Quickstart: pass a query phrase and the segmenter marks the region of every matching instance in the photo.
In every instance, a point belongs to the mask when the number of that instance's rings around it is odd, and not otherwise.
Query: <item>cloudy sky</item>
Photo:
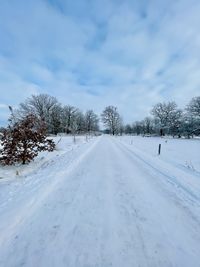
[[[5,123],[8,115],[8,105],[16,106],[25,99],[32,94],[47,93],[57,97],[61,103],[74,105],[79,107],[84,111],[88,108],[92,108],[99,114],[106,105],[117,105],[126,123],[145,117],[154,104],[160,101],[167,101],[174,100],[182,107],[194,96],[200,95],[200,0],[194,0],[74,0],[0,0],[0,125]]]

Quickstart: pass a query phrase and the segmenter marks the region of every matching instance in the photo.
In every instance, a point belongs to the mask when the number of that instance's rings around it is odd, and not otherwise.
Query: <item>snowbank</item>
[[[3,183],[7,181],[11,181],[18,177],[23,177],[29,175],[30,175],[35,172],[39,169],[47,165],[56,158],[63,154],[68,152],[80,146],[80,145],[89,141],[88,137],[82,136],[76,136],[75,141],[73,136],[58,136],[54,137],[50,137],[48,138],[53,139],[56,144],[56,150],[52,152],[46,152],[48,151],[40,152],[39,154],[34,160],[34,161],[29,164],[24,165],[20,164],[19,164],[15,166],[1,166],[0,164],[0,183]]]

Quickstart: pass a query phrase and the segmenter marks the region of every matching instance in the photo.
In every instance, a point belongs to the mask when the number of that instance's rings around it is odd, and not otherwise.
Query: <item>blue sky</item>
[[[75,0],[1,0],[0,7],[0,124],[5,124],[8,114],[8,105],[16,106],[32,94],[47,93],[57,97],[61,103],[74,105],[79,107],[84,111],[89,108],[93,108],[99,114],[106,105],[116,105],[123,116],[125,123],[144,118],[156,102],[175,100],[181,108],[194,96],[200,95],[200,0],[147,0]]]

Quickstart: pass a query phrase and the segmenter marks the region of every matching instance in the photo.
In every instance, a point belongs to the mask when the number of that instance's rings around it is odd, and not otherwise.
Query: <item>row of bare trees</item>
[[[62,106],[55,97],[43,94],[38,95],[33,95],[24,102],[20,104],[18,109],[14,110],[10,107],[11,114],[9,126],[3,129],[1,137],[1,144],[3,148],[0,151],[0,160],[3,165],[11,165],[16,163],[20,163],[24,164],[31,161],[39,152],[45,150],[52,151],[56,148],[53,140],[47,138],[48,133],[56,134],[60,132],[68,134],[89,133],[99,131],[99,119],[93,110],[88,110],[84,115],[78,108],[68,105]],[[154,106],[151,111],[152,117],[147,117],[140,121],[134,122],[132,125],[128,124],[123,126],[122,118],[118,112],[117,107],[111,106],[107,106],[103,111],[101,115],[101,120],[106,128],[106,132],[113,135],[125,133],[126,134],[137,134],[150,135],[154,134],[163,136],[165,134],[179,137],[184,136],[190,137],[196,135],[200,135],[200,97],[194,97],[183,110],[179,109],[175,102],[159,103]]]
[[[159,135],[161,136],[166,135],[177,136],[179,137],[184,136],[188,138],[195,136],[200,135],[200,96],[191,99],[184,109],[180,109],[174,101],[168,102],[158,103],[154,106],[150,112],[151,116],[146,116],[143,120],[135,122],[131,124],[123,125],[122,119],[116,107],[112,106],[106,107],[101,115],[102,121],[107,128],[109,133],[114,134],[112,135],[126,133],[124,134],[151,135]]]
[[[84,114],[79,108],[69,105],[61,105],[55,97],[45,94],[41,94],[37,95],[33,95],[25,100],[23,103],[20,103],[19,108],[13,112],[14,114],[13,116],[18,120],[25,118],[29,114],[31,114],[45,122],[47,128],[47,132],[50,134],[64,133],[69,134],[76,134],[96,132],[99,131],[99,122],[100,120],[97,114],[96,115],[92,109],[87,110]],[[113,106],[107,106],[103,111],[101,115],[101,120],[106,127],[106,131],[114,135],[122,132],[123,128],[122,123],[122,119],[117,109],[117,107]]]
[[[69,105],[61,105],[55,97],[45,94],[41,94],[37,95],[33,95],[25,100],[24,102],[20,104],[18,109],[13,113],[15,113],[15,117],[19,119],[24,118],[27,114],[31,114],[44,121],[47,126],[48,133],[52,134],[56,134],[61,132],[69,134],[80,133],[89,133],[94,132],[99,130],[99,121],[98,117],[93,110],[88,110],[85,114],[76,107]]]
[[[46,138],[50,134],[56,134],[60,133],[73,134],[86,133],[86,134],[98,131],[99,129],[99,124],[98,116],[91,110],[86,111],[84,115],[77,107],[67,105],[63,106],[58,102],[56,98],[46,94],[42,94],[38,95],[33,95],[20,104],[18,109],[14,110],[10,107],[9,107],[11,114],[8,126],[1,129],[1,133],[0,140],[1,138],[0,159],[0,163],[4,165],[23,164],[28,163],[36,157],[40,151],[53,151],[55,148],[55,144],[52,139]]]
[[[0,163],[4,165],[23,164],[29,163],[31,161],[37,156],[40,151],[53,151],[55,148],[55,144],[53,140],[46,137],[50,133],[56,134],[59,132],[63,132],[67,134],[73,134],[82,133],[89,133],[99,131],[99,120],[97,115],[92,110],[88,110],[84,115],[78,108],[71,106],[62,106],[58,102],[56,98],[51,96],[42,94],[36,96],[34,95],[21,104],[17,110],[13,110],[12,107],[9,107],[11,114],[7,128],[2,129],[1,136]],[[122,121],[116,107],[112,106],[107,106],[101,114],[102,121],[107,128],[108,132],[114,135],[119,133],[122,128]]]
[[[189,138],[195,135],[200,135],[200,97],[193,97],[184,109],[179,109],[175,102],[169,102],[159,103],[154,106],[151,111],[151,116],[145,117],[143,120],[134,122],[133,124],[129,124],[124,127],[124,132],[127,134],[147,135],[158,134],[162,136],[165,135],[177,136],[179,137],[184,136]]]

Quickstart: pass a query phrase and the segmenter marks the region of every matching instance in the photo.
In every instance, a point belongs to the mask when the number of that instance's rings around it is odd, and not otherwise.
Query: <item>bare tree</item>
[[[51,115],[52,111],[57,104],[58,106],[58,102],[56,98],[51,96],[47,94],[41,94],[37,95],[33,95],[29,98],[26,99],[25,102],[21,103],[19,109],[20,110],[17,110],[16,114],[19,118],[23,118],[30,114],[32,114],[36,116],[37,118],[42,119],[46,123],[48,132],[51,132]]]
[[[56,104],[51,110],[50,115],[50,132],[56,135],[60,132],[62,131],[62,106],[60,104]]]
[[[161,136],[165,134],[163,133],[168,133],[170,132],[170,128],[174,127],[174,120],[179,120],[177,119],[181,117],[181,111],[177,109],[177,106],[175,102],[171,102],[165,103],[159,103],[154,106],[151,112],[154,116],[158,123],[160,128],[160,134]]]
[[[85,128],[87,133],[91,133],[92,131],[94,132],[99,130],[98,122],[99,122],[98,116],[95,114],[93,110],[88,110],[85,114]]]
[[[185,135],[189,138],[194,135],[200,135],[200,97],[195,97],[193,98],[192,98],[188,105],[186,107],[185,111],[181,125],[182,130],[184,135]]]
[[[111,106],[107,106],[104,110],[101,115],[102,121],[106,127],[108,127],[109,130],[112,135],[114,135],[119,132],[119,131],[121,124],[121,119],[119,114],[117,110],[117,107]]]
[[[192,99],[186,108],[186,109],[188,112],[188,113],[197,118],[200,119],[200,96],[196,97],[192,98]]]
[[[133,133],[137,133],[135,134],[139,135],[143,133],[143,123],[140,121],[135,121],[137,122],[133,123]]]
[[[130,124],[126,124],[124,128],[125,135],[126,134],[132,134],[133,132],[133,128]]]
[[[153,121],[151,117],[145,117],[143,121],[143,133],[146,134],[152,134],[153,130]]]
[[[74,126],[75,121],[78,110],[76,107],[68,105],[67,105],[63,107],[62,116],[62,126],[64,130],[67,134],[72,133],[72,129]]]
[[[181,122],[180,131],[182,135],[188,138],[193,137],[195,135],[199,135],[200,133],[200,128],[198,128],[198,124],[196,119],[187,112],[186,111],[183,115]]]
[[[78,134],[85,132],[85,119],[84,115],[81,111],[77,109],[77,112],[76,112],[74,117],[72,126],[73,132],[73,133]]]

